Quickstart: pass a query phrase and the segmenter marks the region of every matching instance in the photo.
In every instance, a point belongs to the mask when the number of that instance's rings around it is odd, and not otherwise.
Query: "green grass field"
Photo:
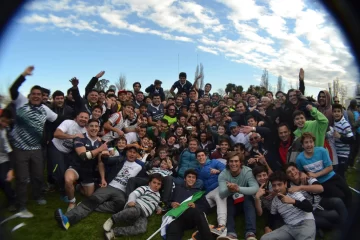
[[[18,224],[25,223],[26,225],[13,233],[13,238],[21,240],[38,240],[42,239],[55,240],[76,239],[77,240],[91,240],[104,239],[102,225],[111,215],[102,213],[93,213],[79,223],[73,226],[72,225],[68,231],[65,231],[59,227],[54,219],[54,210],[60,207],[64,210],[66,210],[67,204],[61,201],[58,193],[47,193],[46,197],[48,204],[44,206],[39,206],[33,201],[29,201],[28,208],[35,216],[31,219],[15,219],[10,221],[7,226],[11,229]],[[148,220],[148,231],[144,234],[131,237],[122,237],[117,239],[137,240],[140,239],[146,239],[161,226],[161,216],[153,215]],[[347,174],[347,180],[350,187],[359,186],[358,178],[359,170],[350,169]],[[239,216],[236,221],[237,225],[237,232],[240,239],[243,238],[245,225],[243,216]],[[263,219],[258,217],[257,220],[257,232],[258,240],[263,234],[263,230],[264,226]],[[210,223],[216,223],[216,213],[213,212],[207,216]],[[191,237],[192,231],[187,231],[182,239],[188,239]],[[161,239],[160,234],[152,239]],[[77,199],[81,201],[81,197],[78,193]],[[8,217],[12,214],[12,213],[7,212]]]

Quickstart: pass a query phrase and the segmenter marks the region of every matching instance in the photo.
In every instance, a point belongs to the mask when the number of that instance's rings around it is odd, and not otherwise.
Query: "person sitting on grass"
[[[94,179],[93,181],[94,170],[98,162],[97,157],[101,152],[107,150],[107,143],[101,143],[98,139],[97,135],[99,131],[100,127],[98,121],[94,119],[90,119],[87,124],[86,131],[88,132],[78,136],[74,140],[74,144],[75,152],[70,160],[69,168],[65,172],[65,191],[69,200],[69,205],[67,211],[72,210],[76,205],[76,199],[74,193],[75,191],[74,184],[78,180],[81,184],[81,190],[84,195],[88,197],[92,195],[95,189]],[[102,179],[101,185],[106,185],[105,179]]]
[[[264,232],[268,233],[272,231],[277,228],[281,227],[283,225],[283,221],[279,215],[274,215],[270,214],[271,206],[272,201],[275,195],[272,189],[271,183],[268,181],[269,175],[269,171],[267,167],[263,165],[258,165],[260,166],[255,166],[252,170],[253,174],[257,181],[260,187],[258,191],[254,196],[255,202],[255,206],[256,212],[258,216],[264,216],[265,221],[265,225]]]
[[[333,169],[332,163],[330,159],[328,151],[322,147],[315,147],[315,142],[316,138],[312,133],[306,132],[301,135],[301,141],[304,151],[299,154],[296,159],[296,164],[299,170],[305,172],[307,176],[303,176],[302,179],[303,180],[308,177],[316,178],[318,182],[322,184],[324,191],[322,194],[323,197],[341,197],[348,209],[351,205],[352,199],[352,194],[344,179],[334,172]]]
[[[227,205],[226,198],[224,199],[219,197],[218,178],[219,174],[225,169],[225,165],[217,160],[211,160],[207,158],[204,148],[196,152],[196,156],[200,166],[196,170],[198,174],[198,178],[202,180],[204,184],[204,189],[206,193],[205,197],[210,207],[216,207],[217,211],[217,217],[218,227],[217,227],[211,231],[217,234],[221,235],[224,231],[226,227],[227,209]]]
[[[339,198],[334,197],[330,198],[321,198],[320,194],[323,192],[323,188],[321,184],[316,179],[311,177],[306,179],[307,181],[304,185],[301,181],[301,173],[297,167],[295,163],[290,163],[284,168],[290,184],[290,188],[288,188],[288,192],[292,193],[297,192],[301,192],[307,200],[311,202],[313,206],[313,212],[317,229],[317,235],[323,239],[323,234],[322,229],[335,229],[335,234],[340,234],[339,230],[345,223],[348,216],[348,211],[345,206],[344,202]],[[333,239],[338,239],[339,235],[338,237]]]
[[[208,240],[212,240],[214,239],[211,232],[204,212],[208,211],[208,205],[203,200],[205,199],[201,198],[195,202],[197,203],[190,202],[188,205],[190,207],[182,213],[179,217],[168,225],[166,229],[166,240],[177,240],[181,239],[185,230],[192,229],[196,227],[198,231],[193,234],[197,236],[197,239]],[[187,199],[191,196],[200,191],[200,189],[196,188],[195,185],[198,176],[197,172],[193,169],[187,169],[184,174],[184,180],[185,184],[177,185],[176,186],[173,193],[171,207],[176,208],[180,206],[183,201]]]
[[[305,198],[301,192],[297,192],[289,193],[287,187],[287,177],[285,173],[281,171],[276,171],[269,176],[269,181],[271,182],[273,190],[278,195],[272,199],[271,214],[275,214],[279,213],[283,219],[285,223],[283,226],[268,233],[262,236],[260,240],[271,240],[275,239],[280,240],[296,239],[307,240],[314,240],[315,238],[316,230],[314,217],[312,213],[313,207],[311,203]]]
[[[111,171],[107,176],[106,182],[109,183],[104,187],[99,188],[89,197],[85,199],[73,209],[65,214],[63,214],[61,209],[57,209],[55,212],[55,218],[61,228],[67,230],[70,226],[75,224],[88,216],[91,212],[95,210],[99,212],[116,213],[124,208],[126,201],[126,187],[128,179],[135,176],[143,176],[146,174],[144,169],[137,159],[137,149],[135,146],[131,146],[126,149],[126,158],[120,157],[114,157],[110,158],[102,156],[102,160],[106,166],[109,161],[109,165],[112,164]]]
[[[163,178],[160,173],[155,173],[151,175],[150,174],[148,186],[142,186],[138,188],[129,195],[125,208],[121,211],[115,214],[104,223],[103,226],[105,233],[105,239],[109,240],[115,238],[115,236],[130,236],[140,234],[146,232],[148,220],[146,219],[156,210],[156,214],[161,214],[162,211],[158,204],[160,201],[160,195],[159,191],[161,187]],[[129,226],[123,227],[117,227],[113,228],[113,225],[119,222],[123,222],[124,221],[129,221],[133,223]]]
[[[254,177],[250,168],[243,165],[244,160],[244,156],[240,153],[233,151],[227,153],[226,158],[227,160],[226,169],[220,173],[218,180],[219,182],[219,194],[221,198],[226,199],[227,197],[227,236],[220,236],[219,239],[236,239],[237,237],[235,229],[235,217],[240,208],[244,209],[246,230],[245,237],[246,240],[256,240],[256,217],[253,196],[258,190],[259,186]]]

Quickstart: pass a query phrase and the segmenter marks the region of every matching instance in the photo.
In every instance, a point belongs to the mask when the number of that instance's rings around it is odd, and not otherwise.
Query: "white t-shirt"
[[[62,132],[66,134],[73,135],[80,133],[86,133],[86,128],[84,127],[80,127],[76,121],[72,120],[64,120],[58,127]],[[54,145],[60,152],[67,153],[71,152],[74,148],[73,143],[73,139],[63,139],[53,138],[52,142],[53,142]]]
[[[126,192],[126,186],[129,179],[129,178],[134,177],[141,171],[142,167],[142,166],[135,162],[132,162],[126,161],[123,166],[121,170],[120,170],[115,178],[111,181],[109,185],[113,187],[121,190],[124,192]]]

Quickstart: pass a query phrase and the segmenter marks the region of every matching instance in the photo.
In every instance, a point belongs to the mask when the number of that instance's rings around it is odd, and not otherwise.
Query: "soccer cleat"
[[[114,223],[112,219],[110,218],[108,219],[107,219],[105,223],[103,225],[103,229],[107,232],[111,231],[112,227]]]
[[[57,209],[55,212],[55,218],[59,225],[61,227],[67,231],[70,226],[70,224],[67,217],[63,214],[61,209]]]
[[[113,230],[108,231],[110,232],[105,232],[105,239],[108,240],[115,239],[115,235],[113,231]]]

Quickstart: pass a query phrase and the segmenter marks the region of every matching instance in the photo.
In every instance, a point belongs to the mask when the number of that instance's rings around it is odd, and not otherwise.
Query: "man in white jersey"
[[[126,151],[126,158],[120,157],[113,157],[112,159],[105,157],[103,158],[104,164],[109,165],[111,170],[107,175],[106,183],[110,183],[106,187],[102,187],[96,190],[93,195],[83,201],[73,209],[65,214],[63,214],[61,209],[57,209],[55,212],[55,218],[61,227],[66,230],[72,225],[78,222],[90,214],[94,210],[101,212],[116,213],[124,208],[126,201],[126,188],[127,182],[130,177],[141,176],[145,176],[146,172],[142,165],[137,159],[137,148],[131,145]]]
[[[49,148],[49,156],[51,160],[54,167],[53,171],[53,177],[61,189],[64,189],[64,178],[65,172],[69,166],[70,153],[74,151],[74,147],[73,140],[77,137],[84,138],[83,134],[87,131],[85,127],[89,119],[89,115],[86,111],[82,111],[77,114],[75,120],[66,120],[61,123],[57,128],[54,134],[54,137],[51,144]]]
[[[285,223],[283,226],[273,231],[262,236],[260,240],[274,240],[272,239],[285,240],[291,239],[300,240],[315,240],[316,232],[315,221],[312,213],[313,209],[311,202],[307,200],[301,192],[297,192],[289,193],[287,190],[287,177],[285,173],[281,171],[276,171],[270,175],[269,180],[272,185],[273,191],[277,193],[272,202],[271,209],[271,214],[275,214],[279,213],[283,219]]]

